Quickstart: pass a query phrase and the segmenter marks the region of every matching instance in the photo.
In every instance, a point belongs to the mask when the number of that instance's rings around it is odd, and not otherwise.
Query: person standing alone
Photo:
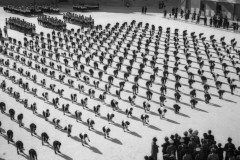
[[[155,136],[153,139],[151,151],[151,158],[152,156],[153,160],[157,160],[158,148],[160,147],[155,143],[157,142],[157,138]]]

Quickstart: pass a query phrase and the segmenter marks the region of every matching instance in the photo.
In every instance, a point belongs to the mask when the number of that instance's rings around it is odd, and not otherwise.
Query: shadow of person
[[[203,112],[208,113],[208,112],[202,109],[198,108],[194,108],[194,110],[195,110]]]
[[[60,153],[58,155],[66,160],[74,160],[72,158],[64,154]]]
[[[142,138],[142,136],[135,132],[131,131],[128,131],[130,132],[126,132],[137,137]]]
[[[132,116],[131,119],[141,122],[143,121],[138,118],[139,117]]]
[[[23,129],[24,127],[24,131],[25,130],[30,133],[31,133],[31,130],[28,128],[24,126]]]
[[[67,160],[74,160],[72,158],[62,153],[57,152],[57,156],[58,155],[63,158]],[[54,151],[54,149],[52,145],[48,144],[49,145],[45,145]]]
[[[8,141],[8,137],[4,134],[0,134],[0,136],[1,136],[7,141]]]
[[[181,124],[173,120],[165,118],[164,120],[168,121],[168,122],[176,124]]]
[[[92,131],[101,136],[104,136],[104,133],[97,130],[92,130]]]
[[[76,136],[72,137],[73,136],[69,137],[72,138],[74,140],[78,142],[83,142],[80,140],[81,139]]]
[[[113,125],[118,127],[121,128],[123,127],[119,124],[117,123],[112,123]]]
[[[162,130],[156,127],[157,126],[149,125],[148,127],[155,130],[159,131],[163,131]]]
[[[39,135],[35,134],[32,135],[35,137],[41,141],[42,141],[42,139]]]
[[[7,132],[2,128],[0,128],[0,130],[2,134]]]
[[[109,138],[107,139],[117,144],[122,145],[122,142],[119,140],[115,138]]]
[[[23,152],[19,154],[28,160],[30,160],[29,154],[28,156],[27,154]]]
[[[98,154],[103,154],[100,150],[95,147],[91,146],[88,148],[90,149],[94,152]]]

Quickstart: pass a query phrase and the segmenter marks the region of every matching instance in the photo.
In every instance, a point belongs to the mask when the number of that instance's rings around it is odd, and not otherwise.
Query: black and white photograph
[[[240,160],[240,23],[240,0],[0,0],[0,160]]]

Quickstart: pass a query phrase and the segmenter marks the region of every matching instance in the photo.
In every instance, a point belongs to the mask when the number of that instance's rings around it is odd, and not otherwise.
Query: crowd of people
[[[26,21],[23,19],[22,19],[15,17],[11,17],[7,19],[6,17],[6,26],[10,28],[11,29],[12,29],[22,32],[26,34],[30,34],[31,35],[35,33],[36,29],[36,28],[35,24],[30,23]]]
[[[69,12],[63,14],[63,19],[67,22],[77,24],[83,27],[90,27],[88,28],[94,27],[94,20],[90,15],[89,17],[82,15],[77,14]]]
[[[38,19],[38,24],[39,24],[45,27],[50,28],[61,31],[65,29],[66,29],[66,24],[63,20],[56,18],[58,17],[53,18],[55,17],[51,17],[46,15],[40,15],[42,16],[38,16],[37,21]]]
[[[82,11],[94,10],[98,10],[99,8],[99,3],[98,3],[95,5],[85,4],[73,5],[73,10]]]
[[[167,13],[167,10],[164,11],[164,16],[165,18],[170,17],[170,18],[173,17],[173,19],[178,19],[180,16],[180,19],[185,19],[185,21],[191,20],[193,22],[197,24],[200,24],[202,20],[204,22],[201,24],[208,26],[218,28],[228,29],[232,28],[234,32],[238,32],[239,28],[239,22],[230,22],[230,21],[227,16],[223,16],[222,14],[216,14],[212,16],[208,17],[205,15],[200,14],[203,12],[199,11],[197,14],[195,10],[192,14],[190,10],[185,10],[185,12],[182,8],[179,12],[179,9],[174,7],[171,12]]]
[[[210,129],[207,133],[203,133],[202,138],[200,136],[198,130],[193,131],[192,129],[188,129],[190,130],[184,132],[182,136],[177,133],[172,135],[164,138],[164,143],[161,145],[162,149],[163,160],[224,160],[222,159],[229,160],[239,160],[240,158],[240,147],[236,147],[234,143],[233,144],[232,139],[231,137],[227,138],[227,141],[224,146],[222,143],[220,143],[216,142],[215,137]],[[152,156],[153,158],[152,160],[157,160],[157,158],[154,158],[155,153],[156,152],[152,152],[152,154],[150,157],[146,158],[146,160],[151,160]],[[153,143],[152,147],[152,151],[156,148]]]
[[[39,7],[35,6],[17,6],[7,5],[9,6],[5,6],[3,7],[4,11],[12,13],[19,14],[26,16],[30,16],[34,15],[41,14],[43,13],[41,9]]]

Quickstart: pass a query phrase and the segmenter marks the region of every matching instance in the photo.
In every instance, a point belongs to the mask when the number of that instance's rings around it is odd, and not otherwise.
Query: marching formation
[[[24,19],[22,20],[19,18],[13,17],[9,17],[11,18],[6,19],[6,26],[10,28],[11,29],[12,29],[22,32],[26,34],[30,34],[31,35],[33,33],[35,33],[36,28],[35,24],[30,23],[25,21]]]
[[[39,24],[44,26],[45,27],[52,28],[56,30],[61,30],[61,31],[66,28],[66,23],[63,21],[59,19],[52,17],[44,15],[38,16],[38,22]]]
[[[94,27],[94,18],[93,20],[91,16],[87,17],[82,15],[76,14],[70,12],[66,12],[68,13],[63,14],[63,19],[68,22],[71,23],[77,24],[84,27]]]
[[[40,5],[42,6],[37,5],[33,6],[16,6],[8,5],[3,7],[4,11],[12,13],[19,14],[26,16],[30,16],[42,14],[45,12],[47,13],[51,13],[56,14],[60,12],[59,8],[57,8],[52,6],[48,6]]]

